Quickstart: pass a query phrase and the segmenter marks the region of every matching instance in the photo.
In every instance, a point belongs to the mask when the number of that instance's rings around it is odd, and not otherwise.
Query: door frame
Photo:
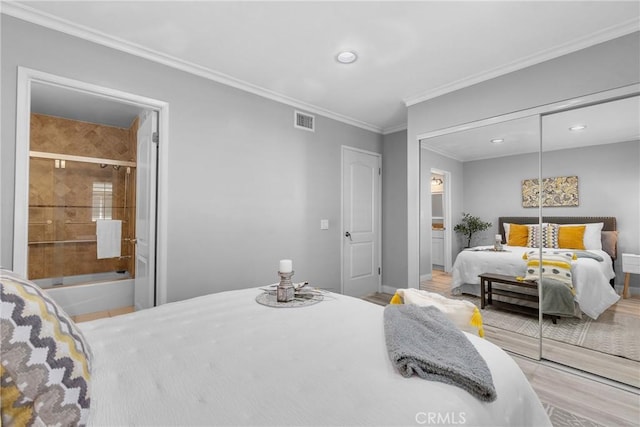
[[[430,169],[430,173],[435,173],[443,176],[444,180],[443,187],[443,198],[444,220],[445,227],[444,234],[444,263],[443,268],[446,273],[450,273],[452,270],[452,233],[451,196],[451,172],[434,167]]]
[[[340,231],[339,235],[340,241],[340,293],[344,295],[344,233],[345,229],[344,206],[344,165],[345,151],[349,150],[374,156],[378,158],[378,163],[380,170],[378,177],[378,190],[376,207],[377,217],[376,225],[378,230],[378,236],[376,240],[376,244],[378,249],[378,263],[380,270],[380,274],[378,274],[377,292],[381,292],[382,286],[382,222],[381,218],[382,208],[382,158],[382,154],[346,145],[341,145],[341,160],[340,167],[341,173],[340,204]]]
[[[158,152],[157,196],[156,247],[156,288],[158,293],[157,304],[167,303],[167,253],[168,183],[167,179],[169,132],[169,104],[166,102],[126,92],[19,66],[17,82],[16,118],[15,173],[13,256],[13,271],[26,277],[27,273],[28,243],[28,216],[30,125],[31,103],[31,83],[47,84],[104,98],[158,112],[159,147]]]

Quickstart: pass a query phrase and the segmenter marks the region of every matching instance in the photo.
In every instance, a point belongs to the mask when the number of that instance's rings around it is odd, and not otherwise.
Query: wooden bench
[[[524,314],[538,316],[538,309],[532,307],[500,301],[493,301],[493,295],[498,295],[518,300],[534,302],[539,305],[539,298],[538,293],[532,294],[520,292],[516,289],[495,289],[492,285],[495,283],[515,286],[516,288],[531,289],[537,290],[537,283],[533,281],[519,280],[512,276],[490,273],[484,273],[479,275],[480,279],[480,287],[481,309],[484,309],[486,305],[493,305],[499,308]],[[558,316],[549,315],[555,325],[556,324]]]

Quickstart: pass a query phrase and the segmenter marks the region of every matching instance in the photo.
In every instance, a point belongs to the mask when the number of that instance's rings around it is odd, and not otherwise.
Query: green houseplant
[[[454,231],[463,235],[467,238],[467,247],[471,247],[471,241],[474,233],[485,230],[492,226],[491,222],[486,222],[482,221],[479,217],[473,216],[469,213],[463,213],[463,217],[460,223],[454,227]]]

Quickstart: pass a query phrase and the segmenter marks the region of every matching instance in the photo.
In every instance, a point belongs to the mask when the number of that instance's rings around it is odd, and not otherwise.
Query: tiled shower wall
[[[136,168],[129,168],[122,166],[117,170],[111,165],[102,168],[100,164],[81,161],[65,161],[64,167],[56,167],[55,160],[30,157],[29,195],[28,274],[30,279],[50,278],[126,270],[134,276],[134,244],[129,240],[135,237],[135,196]],[[136,162],[136,146],[137,120],[127,129],[77,121],[39,114],[31,114],[31,131],[30,150],[94,158]],[[112,183],[113,193],[112,219],[122,220],[121,258],[97,259],[96,224],[92,217],[94,209],[94,183]]]

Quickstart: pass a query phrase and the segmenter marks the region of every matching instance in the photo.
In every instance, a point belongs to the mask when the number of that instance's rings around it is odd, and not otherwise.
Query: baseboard
[[[433,276],[430,272],[429,274],[420,275],[420,281],[431,280],[432,280]]]
[[[636,287],[632,287],[630,286],[628,290],[629,290],[629,295],[631,296],[635,296],[640,295],[640,288]],[[622,295],[624,286],[622,285],[616,285],[615,287],[616,293],[618,293],[621,297]]]
[[[386,285],[382,285],[382,287],[381,288],[383,293],[392,294],[392,295],[395,294],[395,293],[398,288]]]

